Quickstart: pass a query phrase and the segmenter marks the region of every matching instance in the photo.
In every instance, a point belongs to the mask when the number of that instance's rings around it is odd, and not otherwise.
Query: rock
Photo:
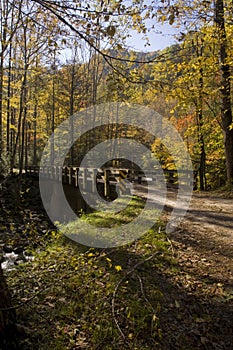
[[[22,254],[24,250],[23,247],[19,246],[15,248],[14,251],[15,254]]]
[[[19,261],[24,262],[28,261],[27,260],[24,254],[24,252],[23,252],[19,254],[17,258],[18,263]]]
[[[5,253],[4,256],[4,260],[2,264],[2,269],[8,270],[9,271],[13,269],[16,262],[18,258],[18,255],[13,252],[9,253]]]
[[[11,246],[4,245],[3,250],[5,253],[11,253],[13,251],[13,247]]]

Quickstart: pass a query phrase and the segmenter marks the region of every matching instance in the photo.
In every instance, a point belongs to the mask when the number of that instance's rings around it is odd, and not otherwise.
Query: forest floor
[[[35,202],[36,190],[32,189],[31,195],[19,205],[21,214],[14,204],[9,207],[5,196],[0,230],[3,249],[7,245],[15,246],[29,242],[29,247],[35,245],[35,260],[16,266],[16,270],[7,274],[8,283],[12,292],[14,305],[22,305],[17,309],[19,322],[26,330],[19,344],[19,350],[83,349],[125,350],[229,350],[233,349],[233,205],[233,197],[231,193],[219,192],[194,192],[189,210],[181,224],[170,234],[166,236],[163,222],[167,220],[172,209],[175,199],[172,193],[163,212],[161,220],[146,236],[130,245],[114,250],[90,250],[62,238],[57,238],[53,227],[47,221],[39,202]]]

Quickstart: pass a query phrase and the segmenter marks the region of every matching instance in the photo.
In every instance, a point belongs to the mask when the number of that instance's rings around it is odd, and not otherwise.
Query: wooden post
[[[92,184],[91,189],[93,193],[95,190],[95,188],[97,188],[96,182],[96,178],[98,170],[96,169],[92,169],[92,182],[91,182]]]
[[[63,166],[62,173],[62,177],[63,183],[67,183],[68,169],[66,166],[64,168]]]
[[[62,181],[62,168],[63,167],[59,166],[57,168],[57,179],[60,181]]]
[[[142,176],[138,171],[138,184],[141,184],[142,182]]]
[[[70,166],[68,169],[68,182],[70,186],[72,183],[72,169]]]
[[[110,175],[110,171],[109,169],[105,169],[104,172],[104,196],[107,198],[109,198],[110,194],[110,180],[109,182]]]
[[[74,176],[75,182],[74,180],[75,187],[78,187],[78,178],[79,168],[75,167],[74,170]]]
[[[59,180],[59,168],[56,166],[54,166],[54,180],[57,180],[55,181]]]
[[[83,168],[83,191],[86,191],[87,189],[87,169],[85,168]]]

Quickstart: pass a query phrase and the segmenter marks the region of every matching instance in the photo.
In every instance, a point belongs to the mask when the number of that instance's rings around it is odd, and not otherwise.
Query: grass
[[[85,245],[102,248],[122,246],[128,243],[133,242],[149,230],[154,224],[158,215],[158,210],[152,206],[148,207],[145,207],[145,202],[137,197],[131,198],[126,196],[118,200],[118,204],[121,209],[120,211],[115,210],[105,211],[107,210],[98,211],[81,216],[81,218],[60,226],[61,231],[67,236],[75,241]]]
[[[144,236],[130,244],[115,248],[88,248],[72,241],[59,233],[55,232],[46,240],[44,248],[36,252],[35,260],[20,266],[8,275],[8,282],[12,292],[15,305],[22,303],[18,309],[18,322],[26,326],[29,330],[21,340],[21,349],[29,350],[100,349],[110,350],[129,349],[141,350],[152,349],[160,349],[160,345],[164,336],[161,331],[159,314],[162,306],[163,294],[155,282],[155,272],[161,269],[175,268],[176,264],[173,260],[169,250],[170,245],[166,238],[163,225],[158,221]],[[127,208],[117,215],[92,213],[84,216],[83,220],[105,227],[110,227],[114,224],[128,223],[143,209],[144,203],[135,197],[130,210]]]

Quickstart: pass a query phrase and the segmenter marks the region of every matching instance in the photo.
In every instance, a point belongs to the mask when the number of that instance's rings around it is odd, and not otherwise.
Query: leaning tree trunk
[[[5,349],[3,350],[10,349],[16,349],[16,320],[15,311],[12,307],[11,303],[11,299],[5,278],[4,277],[2,269],[0,263],[0,349]]]

